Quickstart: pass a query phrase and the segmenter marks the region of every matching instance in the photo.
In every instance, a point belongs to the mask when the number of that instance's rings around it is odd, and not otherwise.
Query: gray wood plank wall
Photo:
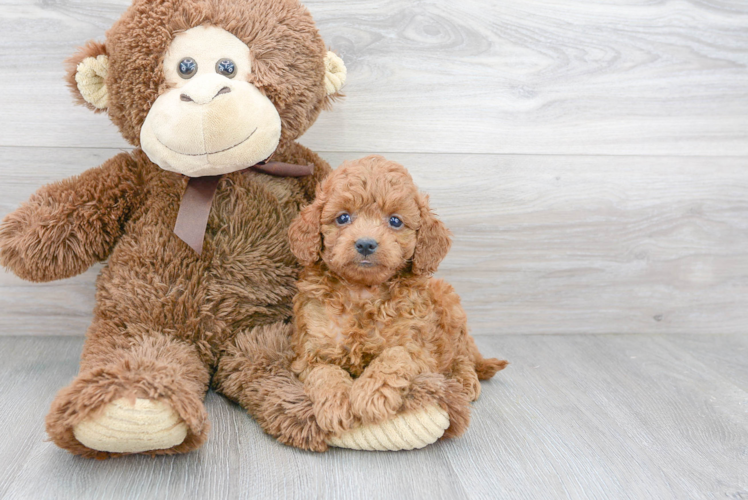
[[[455,235],[455,246],[440,271],[462,294],[475,334],[542,333],[740,333],[748,322],[748,3],[738,0],[663,2],[612,0],[601,4],[581,0],[427,1],[378,0],[369,2],[318,0],[306,1],[330,47],[344,57],[350,74],[345,98],[300,140],[336,165],[347,159],[380,152],[406,165]],[[55,1],[5,0],[0,9],[0,216],[7,214],[43,183],[81,172],[128,147],[106,117],[75,106],[63,82],[63,60],[90,38],[100,39],[130,1]],[[44,285],[26,283],[0,271],[0,335],[83,335],[93,307],[95,268],[78,278]]]

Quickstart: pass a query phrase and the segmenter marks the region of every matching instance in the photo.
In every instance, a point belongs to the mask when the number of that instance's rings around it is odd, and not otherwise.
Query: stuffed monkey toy
[[[131,453],[166,454],[183,453],[198,448],[208,436],[209,424],[203,401],[209,386],[246,408],[265,431],[283,443],[320,452],[333,443],[345,447],[351,436],[332,436],[319,428],[302,385],[289,369],[292,304],[299,267],[289,248],[287,230],[300,208],[312,201],[316,186],[330,170],[326,162],[296,141],[338,94],[347,74],[340,58],[327,50],[308,11],[295,0],[136,0],[108,32],[105,43],[90,42],[69,60],[68,82],[78,102],[97,112],[106,113],[135,150],[121,153],[78,176],[42,187],[0,225],[0,263],[23,279],[40,283],[75,276],[97,262],[107,262],[97,280],[94,319],[88,330],[77,377],[56,396],[46,420],[48,434],[57,445],[81,456],[101,458]],[[439,390],[430,396],[431,405],[414,411],[439,413]],[[425,440],[434,441],[444,430],[436,429]]]

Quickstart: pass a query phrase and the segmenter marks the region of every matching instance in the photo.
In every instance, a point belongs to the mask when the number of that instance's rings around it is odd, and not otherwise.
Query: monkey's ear
[[[320,258],[320,252],[322,243],[320,221],[322,207],[324,203],[318,191],[316,200],[311,204],[305,207],[294,220],[289,227],[289,238],[291,251],[302,265],[307,266],[317,262]]]
[[[336,94],[340,94],[340,90],[345,83],[347,74],[347,70],[343,61],[338,55],[330,51],[328,51],[324,61],[325,65],[325,88],[328,96],[332,96]]]
[[[108,105],[108,93],[106,83],[109,63],[105,45],[99,42],[89,41],[74,55],[66,61],[67,75],[66,79],[77,103],[83,105],[97,112],[105,111]]]
[[[417,233],[417,238],[415,251],[412,265],[412,269],[415,274],[430,274],[436,271],[440,263],[444,258],[448,252],[451,246],[451,234],[447,227],[439,220],[436,217],[430,209],[427,195],[419,194],[418,200],[421,218],[421,225]]]

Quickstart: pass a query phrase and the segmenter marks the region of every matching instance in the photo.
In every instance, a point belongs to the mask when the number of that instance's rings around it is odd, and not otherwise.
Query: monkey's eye
[[[341,214],[337,216],[335,220],[338,225],[345,225],[351,222],[351,216],[347,213],[341,213]]]
[[[395,216],[391,216],[389,220],[389,225],[393,228],[397,229],[401,227],[402,227],[403,223],[401,219],[399,217]]]
[[[229,59],[221,59],[216,64],[216,72],[228,78],[233,78],[235,75],[235,69],[236,71],[235,65],[233,61]]]
[[[178,72],[181,78],[188,79],[195,75],[197,71],[197,64],[195,60],[188,57],[181,60],[178,65]]]

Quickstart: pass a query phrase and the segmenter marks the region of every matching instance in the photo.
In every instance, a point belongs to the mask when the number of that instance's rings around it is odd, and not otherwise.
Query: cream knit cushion
[[[441,437],[449,426],[449,418],[447,412],[437,405],[433,405],[420,410],[403,413],[390,420],[380,424],[362,426],[351,430],[327,441],[330,446],[360,450],[375,451],[386,451],[409,450],[421,448],[433,443]]]
[[[125,399],[118,399],[107,405],[102,413],[75,426],[73,430],[75,437],[84,445],[94,450],[123,453],[135,453],[156,450],[167,449],[182,443],[187,435],[187,426],[171,406],[163,402],[137,398],[133,404]]]

